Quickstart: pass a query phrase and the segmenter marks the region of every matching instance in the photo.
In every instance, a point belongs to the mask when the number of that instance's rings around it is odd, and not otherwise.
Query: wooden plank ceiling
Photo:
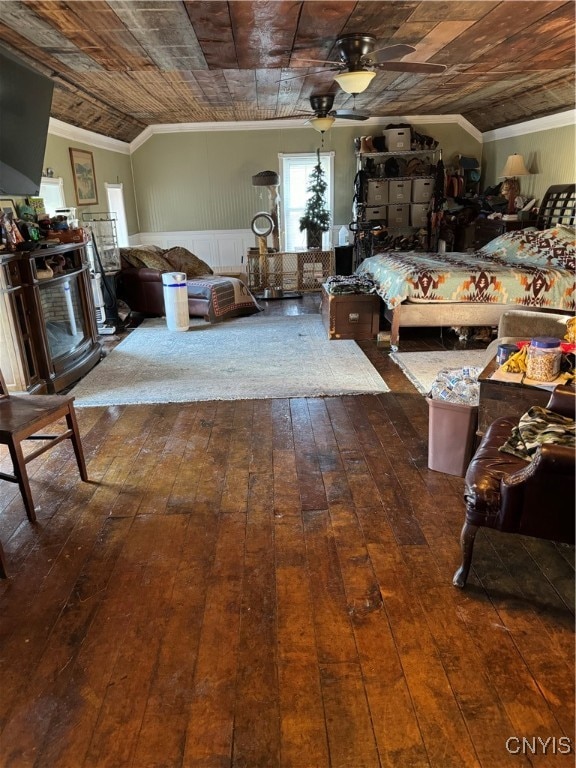
[[[335,108],[353,108],[353,98],[341,91],[333,80],[334,73],[304,60],[335,60],[334,42],[341,34],[353,32],[369,33],[377,37],[377,48],[396,43],[412,44],[417,50],[403,60],[446,64],[447,70],[440,76],[379,71],[366,92],[357,97],[356,106],[374,117],[461,114],[481,132],[574,108],[574,2],[523,2],[445,1],[352,2],[345,0],[295,2],[291,0],[264,1],[98,0],[1,0],[0,5],[0,44],[55,80],[52,117],[122,141],[132,141],[148,124],[258,121],[309,113],[312,94],[336,93]]]

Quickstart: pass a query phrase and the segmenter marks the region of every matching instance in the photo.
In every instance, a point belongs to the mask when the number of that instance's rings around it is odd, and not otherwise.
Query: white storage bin
[[[411,151],[411,129],[407,127],[403,128],[386,129],[382,132],[386,139],[387,152],[406,151]]]
[[[388,227],[402,227],[409,226],[409,205],[387,205],[387,223]]]
[[[385,206],[367,207],[365,209],[365,221],[386,221],[387,207]]]
[[[366,201],[368,205],[380,205],[388,203],[388,180],[369,180],[367,186],[367,197]]]
[[[411,199],[413,203],[424,203],[429,201],[432,197],[434,186],[434,181],[431,179],[422,178],[412,179],[412,194]]]
[[[412,186],[412,180],[398,180],[390,179],[389,184],[388,200],[389,204],[407,203],[411,202]]]
[[[428,223],[428,204],[418,203],[412,203],[410,206],[410,225],[416,227],[426,227]]]

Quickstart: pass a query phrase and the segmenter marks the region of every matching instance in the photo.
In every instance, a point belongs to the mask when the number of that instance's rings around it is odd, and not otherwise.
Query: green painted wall
[[[252,187],[251,176],[263,170],[279,171],[278,153],[316,152],[322,136],[309,127],[250,131],[222,131],[155,134],[132,154],[132,161],[140,226],[142,232],[247,229],[255,212],[268,209],[267,191]],[[335,127],[325,134],[323,150],[335,152],[335,207],[333,220],[336,225],[349,223],[352,215],[353,180],[357,169],[353,138],[363,134],[377,135],[383,128],[359,126]],[[418,131],[434,137],[444,148],[445,158],[459,153],[481,157],[481,144],[457,124],[416,125]]]
[[[54,175],[63,179],[65,199],[67,207],[76,207],[78,217],[81,223],[82,212],[107,211],[107,199],[105,187],[105,183],[123,183],[123,189],[129,235],[137,234],[140,229],[138,224],[130,155],[104,149],[68,139],[49,133],[45,154],[44,169],[51,167],[54,171]],[[76,199],[69,150],[70,146],[91,151],[93,155],[99,205],[88,206],[84,205],[78,207]]]
[[[130,155],[95,147],[50,134],[48,138],[44,167],[53,167],[55,175],[63,178],[67,206],[76,206],[69,152],[71,146],[91,150],[94,156],[99,205],[78,207],[79,218],[83,211],[105,210],[106,202],[104,183],[123,183],[129,234],[136,235],[140,232],[221,230],[247,229],[255,213],[268,208],[267,191],[251,186],[251,176],[263,170],[279,170],[278,153],[315,152],[322,142],[319,134],[309,127],[250,131],[210,131],[155,134]],[[481,143],[456,123],[431,123],[414,125],[418,132],[433,136],[443,149],[443,159],[447,168],[456,163],[458,154],[477,157],[482,163],[482,188],[495,184],[509,154],[520,152],[533,175],[520,179],[522,193],[540,199],[550,184],[573,182],[575,178],[575,132],[572,126],[550,129],[516,137]],[[359,125],[332,128],[324,137],[324,150],[335,152],[335,225],[348,224],[352,214],[351,202],[356,165],[353,138],[363,134],[378,135],[384,127]]]
[[[516,137],[485,142],[483,154],[484,175],[484,186],[491,186],[501,181],[499,175],[505,165],[508,156],[515,153],[522,155],[530,175],[519,178],[521,194],[540,201],[548,187],[555,184],[572,183],[576,181],[576,163],[575,132],[574,125],[535,132]]]

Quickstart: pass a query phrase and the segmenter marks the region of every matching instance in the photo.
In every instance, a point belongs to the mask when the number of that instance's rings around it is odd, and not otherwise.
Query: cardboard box
[[[384,129],[383,133],[386,139],[387,152],[404,151],[411,151],[411,129],[407,127],[405,128]]]
[[[390,180],[389,183],[388,200],[389,204],[407,203],[411,202],[412,188],[412,181],[404,179],[405,180]]]
[[[387,223],[388,227],[404,227],[409,226],[409,213],[410,205],[387,205]]]
[[[379,206],[388,203],[388,180],[369,180],[367,186],[367,193],[366,204],[372,206]]]
[[[380,298],[374,294],[349,294],[337,295],[329,294],[323,284],[322,289],[321,311],[324,324],[327,330],[329,339],[333,340],[342,339],[367,340],[375,338],[379,332],[380,314]]]
[[[428,223],[428,212],[429,204],[412,203],[410,206],[410,225],[416,227],[427,227]]]
[[[422,203],[429,202],[432,196],[434,188],[434,182],[432,179],[424,178],[417,178],[412,180],[412,190],[411,201],[414,203]]]

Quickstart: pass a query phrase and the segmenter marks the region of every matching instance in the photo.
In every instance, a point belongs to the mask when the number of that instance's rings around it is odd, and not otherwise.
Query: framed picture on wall
[[[18,218],[15,204],[13,200],[9,198],[2,198],[0,201],[0,214],[11,213],[14,220]]]
[[[92,152],[73,148],[69,148],[77,203],[79,205],[88,205],[97,204],[98,200],[93,157]]]

